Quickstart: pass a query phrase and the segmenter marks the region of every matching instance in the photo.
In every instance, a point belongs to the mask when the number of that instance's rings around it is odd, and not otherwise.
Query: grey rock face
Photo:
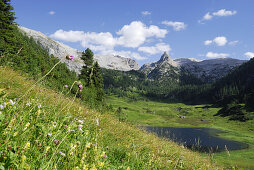
[[[184,71],[194,75],[199,78],[207,82],[210,82],[221,78],[227,74],[234,68],[246,62],[246,60],[241,60],[229,58],[219,58],[217,59],[212,59],[208,60],[198,61],[187,59],[179,59],[173,60],[179,65],[177,66],[183,70],[181,71]]]
[[[82,60],[79,58],[82,56],[82,52],[76,49],[70,47],[64,44],[54,40],[50,38],[38,31],[36,31],[23,27],[19,27],[21,31],[25,34],[30,37],[33,37],[35,41],[37,41],[43,48],[47,50],[50,55],[52,54],[53,55],[61,60],[61,62],[66,63],[66,64],[70,70],[74,71],[79,74],[81,69],[84,64]],[[121,70],[122,71],[137,70],[139,69],[139,65],[136,61],[129,58],[125,58],[120,56],[108,55],[94,55],[94,60],[98,62],[101,67],[109,69]],[[65,60],[67,55],[71,55],[74,56],[74,61]]]
[[[161,57],[159,61],[151,63],[145,64],[140,68],[140,70],[147,74],[149,79],[154,79],[155,76],[158,80],[158,77],[172,76],[173,75],[177,78],[176,74],[180,75],[181,72],[183,72],[194,75],[195,76],[206,82],[210,82],[221,78],[227,74],[234,68],[246,62],[246,60],[241,60],[229,58],[221,58],[217,59],[203,60],[203,61],[191,58],[183,58],[172,60],[169,55],[165,52]],[[153,74],[157,74],[156,76]]]

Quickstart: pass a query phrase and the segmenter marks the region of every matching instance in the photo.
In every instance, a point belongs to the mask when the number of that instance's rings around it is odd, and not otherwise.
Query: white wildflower
[[[84,121],[82,120],[78,120],[78,123],[83,124]]]
[[[99,119],[96,119],[96,123],[98,127],[99,125]]]
[[[84,126],[82,125],[78,125],[78,128],[82,128]]]
[[[26,103],[26,106],[30,106],[32,103],[29,101],[30,102]]]
[[[14,102],[10,99],[9,102],[10,105],[14,105],[16,103]]]
[[[4,106],[2,105],[0,105],[0,110],[3,110]]]
[[[59,152],[60,155],[64,157],[66,156],[66,154],[62,152]]]

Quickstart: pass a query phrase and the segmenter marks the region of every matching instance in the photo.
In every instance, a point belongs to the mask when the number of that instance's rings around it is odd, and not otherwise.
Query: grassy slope
[[[152,134],[148,134],[136,128],[132,125],[120,122],[113,116],[109,114],[101,114],[87,108],[76,98],[73,104],[71,99],[52,90],[46,89],[37,85],[31,92],[18,103],[13,106],[9,104],[5,110],[1,112],[1,117],[5,116],[5,121],[0,123],[6,125],[1,127],[1,136],[0,140],[1,156],[0,166],[6,159],[14,162],[16,167],[21,168],[37,168],[41,167],[46,168],[72,168],[83,165],[81,161],[82,157],[86,154],[85,165],[90,168],[95,167],[100,169],[103,163],[105,169],[141,169],[167,169],[178,168],[191,169],[191,168],[212,169],[219,168],[211,163],[209,159],[205,159],[198,154],[181,147],[174,143],[166,140],[160,139]],[[22,76],[18,73],[8,68],[0,67],[0,89],[5,88],[6,96],[1,98],[1,102],[9,99],[20,98],[34,82]],[[85,119],[83,130],[88,133],[82,133],[77,130],[73,133],[74,137],[70,137],[68,133],[64,128],[65,123],[70,128],[78,128],[70,123],[78,124],[74,119]],[[62,141],[58,146],[53,143],[54,138],[46,136],[51,130],[53,135]],[[76,143],[78,139],[82,143],[75,145],[74,152],[74,156],[70,156],[72,143]],[[25,104],[33,98],[36,102],[31,109]],[[43,113],[38,114],[37,103],[42,105],[41,112]],[[66,157],[59,156],[59,151],[66,153]],[[98,145],[91,145],[91,148],[86,146],[90,142]],[[53,128],[51,123],[56,122],[56,129]],[[28,121],[32,124],[25,130]],[[51,147],[50,151],[46,151],[47,145]],[[38,126],[44,130],[37,132]],[[96,125],[96,119],[99,119],[99,126]],[[107,158],[100,156],[105,153]],[[30,147],[26,147],[29,142]]]
[[[122,112],[127,114],[127,120],[139,125],[158,126],[181,127],[206,127],[215,128],[227,131],[229,133],[222,133],[221,136],[227,138],[247,143],[251,146],[247,149],[238,151],[231,151],[229,157],[226,152],[216,153],[213,157],[215,161],[226,166],[235,165],[239,167],[250,168],[254,168],[254,133],[253,135],[254,127],[254,119],[246,122],[230,121],[229,122],[227,118],[223,118],[218,116],[212,116],[221,108],[201,108],[205,105],[187,105],[180,103],[175,103],[171,104],[152,101],[132,101],[126,98],[118,98],[114,96],[109,96],[106,101],[113,106],[114,110],[122,106]],[[183,116],[184,115],[187,117],[184,119],[180,119],[179,116]],[[183,108],[179,111],[176,109],[180,107]],[[201,119],[205,119],[208,121],[201,121]]]

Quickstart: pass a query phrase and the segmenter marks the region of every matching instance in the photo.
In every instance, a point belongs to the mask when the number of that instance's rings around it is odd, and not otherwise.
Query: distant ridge
[[[83,65],[84,65],[82,60],[80,58],[82,54],[82,52],[76,49],[69,47],[69,46],[54,40],[48,37],[42,33],[41,32],[30,29],[23,27],[19,27],[22,32],[24,32],[27,36],[32,37],[37,41],[39,42],[42,47],[48,51],[48,53],[53,55],[58,58],[63,62],[66,63],[69,69],[79,73]],[[119,56],[111,55],[101,55],[95,54],[94,56],[94,60],[98,62],[101,67],[109,69],[120,70],[122,71],[137,70],[139,69],[139,65],[136,61],[132,59]],[[75,57],[74,63],[67,60],[65,60],[66,55],[71,55]]]

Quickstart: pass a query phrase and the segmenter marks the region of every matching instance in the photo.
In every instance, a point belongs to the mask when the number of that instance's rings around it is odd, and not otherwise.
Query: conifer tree
[[[14,14],[16,13],[12,12],[13,8],[10,3],[10,0],[1,0],[0,3],[0,27],[1,31],[3,29],[8,29],[12,28],[10,27],[14,22],[15,18]]]
[[[90,78],[92,74],[93,68],[92,68],[94,60],[93,62],[93,55],[94,55],[92,51],[88,48],[84,51],[86,52],[82,52],[82,54],[81,58],[84,62],[85,65],[82,68],[80,76],[79,74],[79,79],[83,79],[85,82],[87,87],[88,86],[92,86],[91,78]]]

